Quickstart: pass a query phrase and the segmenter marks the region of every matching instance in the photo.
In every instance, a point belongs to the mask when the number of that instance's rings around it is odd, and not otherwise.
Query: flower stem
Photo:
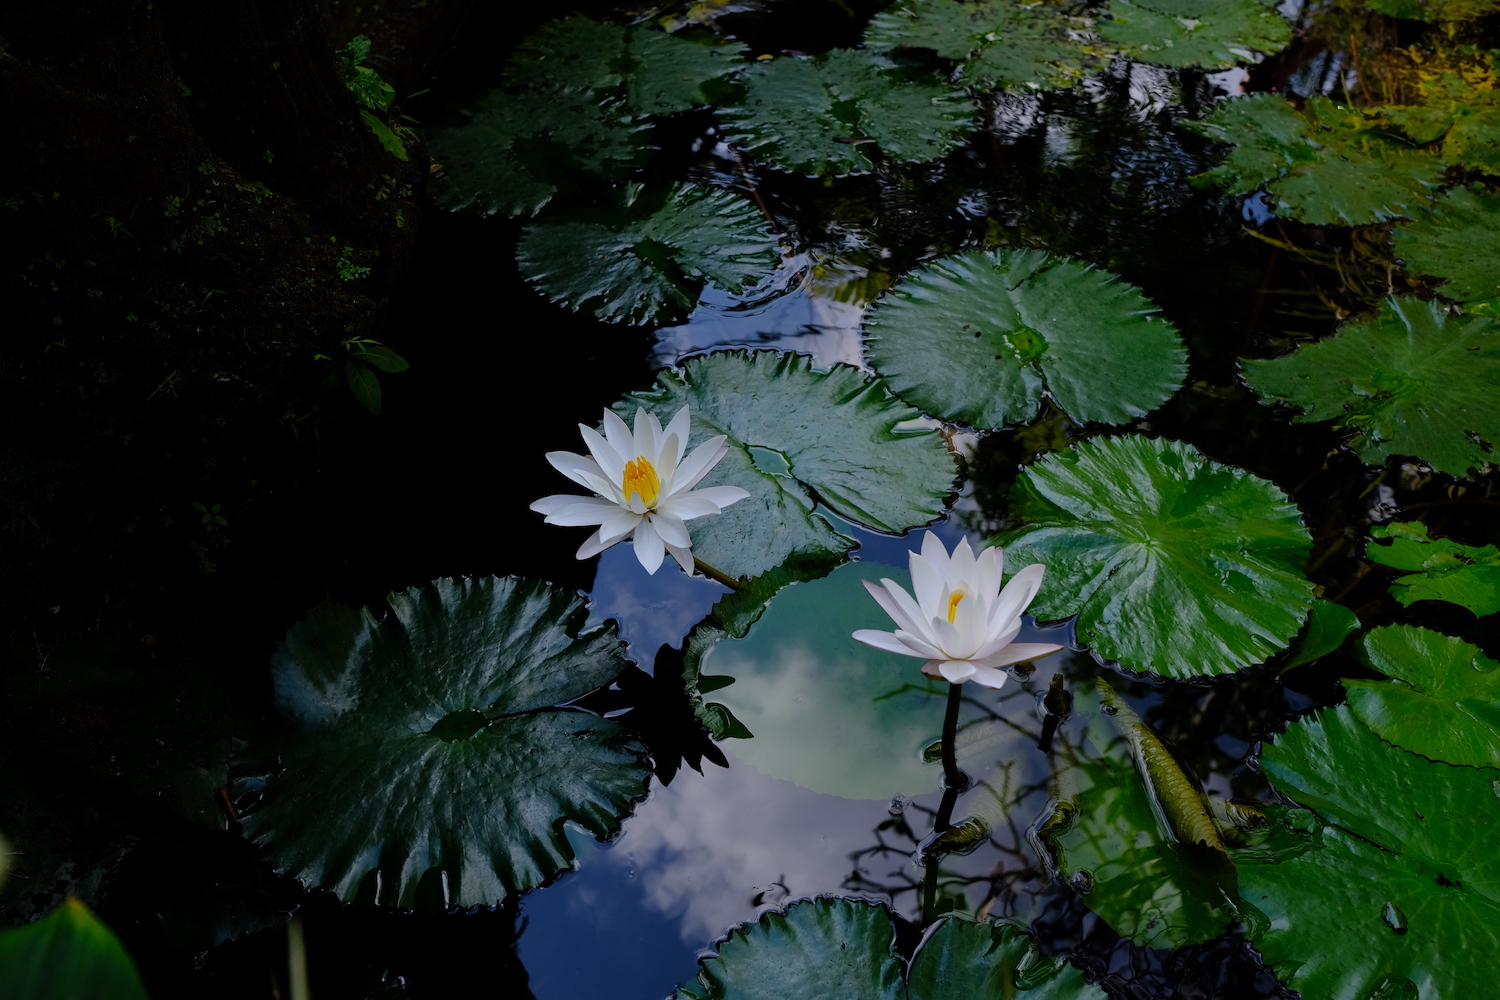
[[[945,791],[934,826],[935,832],[941,832],[949,828],[953,809],[958,793],[966,787],[968,780],[966,775],[959,770],[956,758],[956,740],[958,716],[962,698],[962,684],[950,683],[941,743],[941,757],[944,770]]]
[[[739,582],[694,556],[694,566],[707,577],[735,591],[741,590]]]

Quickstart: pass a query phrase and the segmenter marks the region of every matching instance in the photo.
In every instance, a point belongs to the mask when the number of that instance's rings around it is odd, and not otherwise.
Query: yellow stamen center
[[[643,456],[638,456],[635,460],[627,462],[624,473],[622,491],[628,500],[633,493],[638,494],[643,504],[649,509],[655,506],[660,490],[660,479],[651,462]]]
[[[951,593],[949,600],[948,607],[947,620],[952,624],[955,620],[957,607],[965,595],[962,591]]]

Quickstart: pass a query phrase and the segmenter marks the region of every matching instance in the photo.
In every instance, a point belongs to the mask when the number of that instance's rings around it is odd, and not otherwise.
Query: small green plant
[[[340,54],[340,62],[346,84],[360,106],[360,114],[367,126],[389,153],[404,162],[408,160],[407,147],[417,139],[412,131],[399,123],[391,124],[388,113],[395,96],[394,88],[382,79],[374,69],[364,64],[370,55],[371,43],[368,37],[360,35],[352,39]]]
[[[371,268],[367,266],[362,267],[355,265],[351,257],[352,247],[344,246],[337,267],[340,277],[345,281],[351,281],[356,279],[368,277],[371,272]]]
[[[381,412],[383,396],[376,369],[388,373],[398,373],[409,368],[408,362],[394,351],[369,338],[352,337],[342,342],[347,352],[343,373],[350,390],[358,401],[371,413],[377,415]],[[339,381],[339,373],[335,370],[323,383],[323,391],[334,391]],[[317,354],[315,360],[334,361],[329,355]]]

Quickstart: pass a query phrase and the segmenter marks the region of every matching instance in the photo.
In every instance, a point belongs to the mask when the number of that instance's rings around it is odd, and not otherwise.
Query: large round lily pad
[[[1364,636],[1356,652],[1362,663],[1388,676],[1388,681],[1345,679],[1349,705],[1355,716],[1384,740],[1438,762],[1479,767],[1500,767],[1500,664],[1467,642],[1429,629],[1400,625],[1377,628]]]
[[[1334,337],[1304,347],[1288,357],[1246,363],[1246,381],[1262,398],[1283,401],[1301,409],[1296,422],[1333,421],[1352,432],[1348,443],[1364,461],[1378,465],[1394,454],[1419,459],[1438,471],[1461,477],[1494,464],[1493,444],[1500,441],[1500,321],[1450,314],[1441,304],[1410,298],[1389,298],[1375,318],[1345,325]]]
[[[1447,278],[1449,282],[1438,289],[1441,294],[1461,302],[1500,298],[1500,261],[1496,260],[1493,245],[1495,231],[1500,225],[1500,195],[1468,188],[1455,188],[1438,198],[1430,208],[1416,213],[1413,220],[1401,223],[1392,229],[1394,252],[1405,261],[1409,271]]]
[[[1132,59],[1174,67],[1200,66],[1206,69],[1221,69],[1257,60],[1256,53],[1271,53],[1280,50],[1291,39],[1292,25],[1270,4],[1255,0],[1109,0],[1099,29],[1102,37]]]
[[[956,467],[939,433],[910,423],[921,416],[893,396],[885,382],[842,364],[825,373],[813,371],[810,357],[783,353],[730,351],[689,359],[679,368],[661,373],[655,388],[627,396],[616,408],[628,421],[641,405],[666,422],[685,404],[691,405],[692,431],[689,449],[713,436],[726,435],[729,453],[702,482],[703,487],[734,485],[752,494],[716,515],[691,522],[694,555],[731,577],[750,578],[787,563],[793,556],[835,559],[855,546],[812,509],[819,502],[850,521],[893,534],[939,519],[954,486]]]
[[[609,835],[645,792],[649,770],[645,751],[615,722],[579,712],[552,708],[611,681],[628,665],[612,625],[580,633],[588,612],[581,598],[538,582],[493,578],[439,581],[389,596],[389,616],[337,606],[322,608],[291,630],[271,661],[277,702],[285,726],[255,758],[240,765],[235,785],[246,835],[264,847],[272,864],[308,884],[325,886],[343,896],[409,908],[425,873],[441,868],[452,905],[490,904],[543,883],[572,866],[573,853],[561,829],[568,820],[601,837]]]
[[[1136,288],[1107,273],[1039,250],[975,251],[933,261],[904,276],[869,315],[865,330],[870,360],[901,397],[935,415],[988,429],[1033,419],[1047,394],[1075,420],[1120,423],[1140,416],[1162,404],[1177,390],[1186,374],[1186,352],[1175,329]]]
[[[1069,452],[1045,456],[1022,475],[1012,493],[1012,514],[1023,523],[1001,538],[1008,563],[1045,563],[1048,572],[1030,613],[1043,620],[1078,615],[1077,636],[1097,654],[1129,668],[1179,678],[1229,673],[1263,661],[1286,646],[1305,620],[1313,599],[1313,586],[1302,573],[1311,543],[1296,506],[1272,483],[1237,468],[1210,461],[1186,444],[1137,436],[1089,440]]]
[[[1500,972],[1500,806],[1495,790],[1500,771],[1438,764],[1383,742],[1342,706],[1296,722],[1261,753],[1260,764],[1278,790],[1314,812],[1272,810],[1295,849],[1237,854],[1241,895],[1269,919],[1250,935],[1263,956],[1286,984],[1304,996],[1340,1000],[1365,1000],[1384,987],[1386,996],[1438,1000],[1489,995]]]

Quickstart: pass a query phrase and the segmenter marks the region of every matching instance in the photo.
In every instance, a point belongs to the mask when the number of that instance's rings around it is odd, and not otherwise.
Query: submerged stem
[[[949,828],[953,808],[958,794],[967,785],[967,777],[959,770],[956,758],[956,736],[959,711],[962,699],[962,684],[950,683],[941,746],[941,756],[945,780],[945,791],[934,826],[936,832],[942,832]]]
[[[739,582],[711,566],[695,556],[694,561],[695,567],[707,577],[735,591],[741,590]]]

